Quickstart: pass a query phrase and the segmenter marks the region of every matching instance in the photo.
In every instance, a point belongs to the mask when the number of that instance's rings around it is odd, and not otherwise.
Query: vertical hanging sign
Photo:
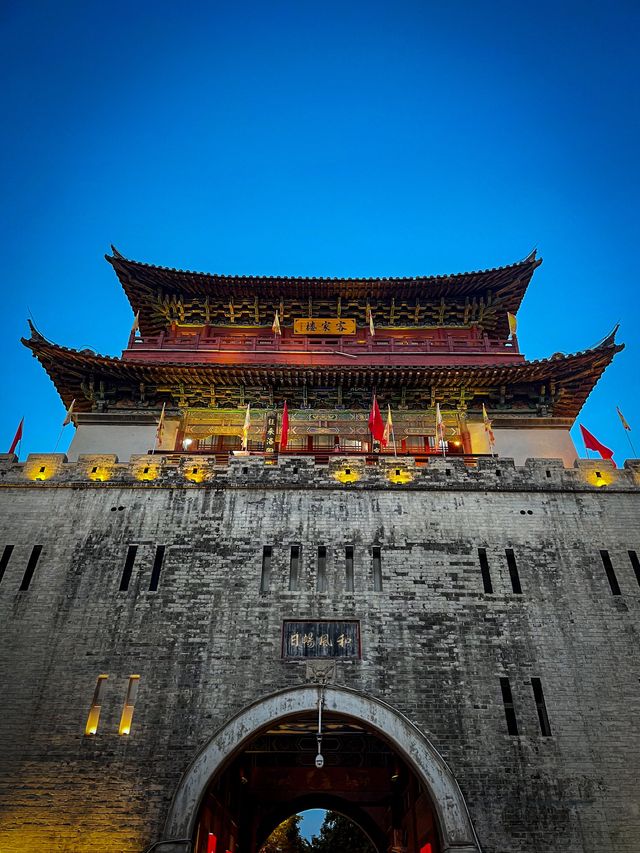
[[[266,415],[265,444],[265,453],[275,453],[275,446],[277,423],[277,413],[274,411],[268,411]]]

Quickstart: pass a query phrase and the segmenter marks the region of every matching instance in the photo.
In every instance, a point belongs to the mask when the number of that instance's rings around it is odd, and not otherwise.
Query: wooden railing
[[[269,334],[237,334],[227,335],[198,333],[191,335],[168,335],[163,332],[156,336],[130,337],[128,349],[135,352],[162,350],[223,352],[230,353],[263,353],[267,354],[282,353],[340,353],[347,357],[367,353],[383,355],[392,354],[452,354],[487,353],[518,354],[517,340],[505,341],[491,340],[486,334],[474,339],[450,334],[442,336],[426,337],[366,335],[366,338],[288,337]]]

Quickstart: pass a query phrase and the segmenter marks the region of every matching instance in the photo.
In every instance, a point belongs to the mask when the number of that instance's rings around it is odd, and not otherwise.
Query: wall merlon
[[[38,488],[58,486],[140,486],[196,488],[209,486],[241,488],[248,487],[281,488],[291,486],[313,489],[341,488],[357,490],[361,488],[536,491],[623,491],[640,489],[640,460],[627,460],[623,468],[617,468],[608,460],[578,459],[572,468],[566,468],[559,459],[527,459],[523,466],[516,466],[513,459],[482,457],[470,464],[460,457],[435,457],[425,465],[417,465],[413,457],[380,456],[376,465],[366,464],[364,457],[339,455],[330,458],[328,464],[316,464],[311,456],[289,456],[270,459],[260,456],[231,455],[227,463],[219,462],[214,455],[162,454],[132,456],[128,463],[119,463],[115,454],[81,454],[76,461],[69,462],[64,454],[30,454],[22,464],[15,455],[0,455],[0,486],[32,484]]]

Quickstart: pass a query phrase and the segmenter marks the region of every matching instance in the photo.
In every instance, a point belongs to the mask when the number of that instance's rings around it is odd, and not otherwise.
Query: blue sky
[[[320,829],[326,813],[325,810],[319,809],[313,809],[302,812],[302,821],[300,825],[301,833],[304,837],[310,840],[314,835],[319,835]]]
[[[26,415],[22,453],[53,450],[64,409],[43,370],[19,342],[30,310],[46,337],[65,345],[119,355],[133,319],[114,274],[102,257],[111,242],[129,257],[160,264],[223,273],[371,276],[444,273],[502,265],[522,258],[536,245],[544,259],[519,314],[519,342],[530,359],[579,350],[598,342],[618,321],[626,348],[599,384],[579,419],[622,460],[631,454],[613,406],[621,405],[639,448],[637,243],[639,182],[639,5],[635,3],[551,2],[293,2],[175,4],[157,0],[153,3],[5,2],[0,13],[3,118],[1,258],[5,324],[2,340],[0,443],[8,447],[20,417]],[[59,449],[69,443],[73,428],[68,426]]]

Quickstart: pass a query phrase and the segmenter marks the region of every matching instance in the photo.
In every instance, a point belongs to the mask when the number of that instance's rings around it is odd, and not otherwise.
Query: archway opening
[[[347,853],[377,853],[370,840],[355,822],[337,812],[318,810],[307,810],[298,815],[293,815],[281,823],[270,835],[260,849],[258,853]]]
[[[415,851],[440,853],[439,835],[435,810],[426,787],[389,740],[362,721],[334,712],[324,713],[320,746],[323,766],[318,766],[317,713],[302,712],[292,716],[278,719],[255,734],[237,750],[212,778],[201,801],[194,836],[193,853],[257,853],[272,833],[284,820],[307,809],[320,808],[336,812],[356,824],[369,840],[376,853]]]

